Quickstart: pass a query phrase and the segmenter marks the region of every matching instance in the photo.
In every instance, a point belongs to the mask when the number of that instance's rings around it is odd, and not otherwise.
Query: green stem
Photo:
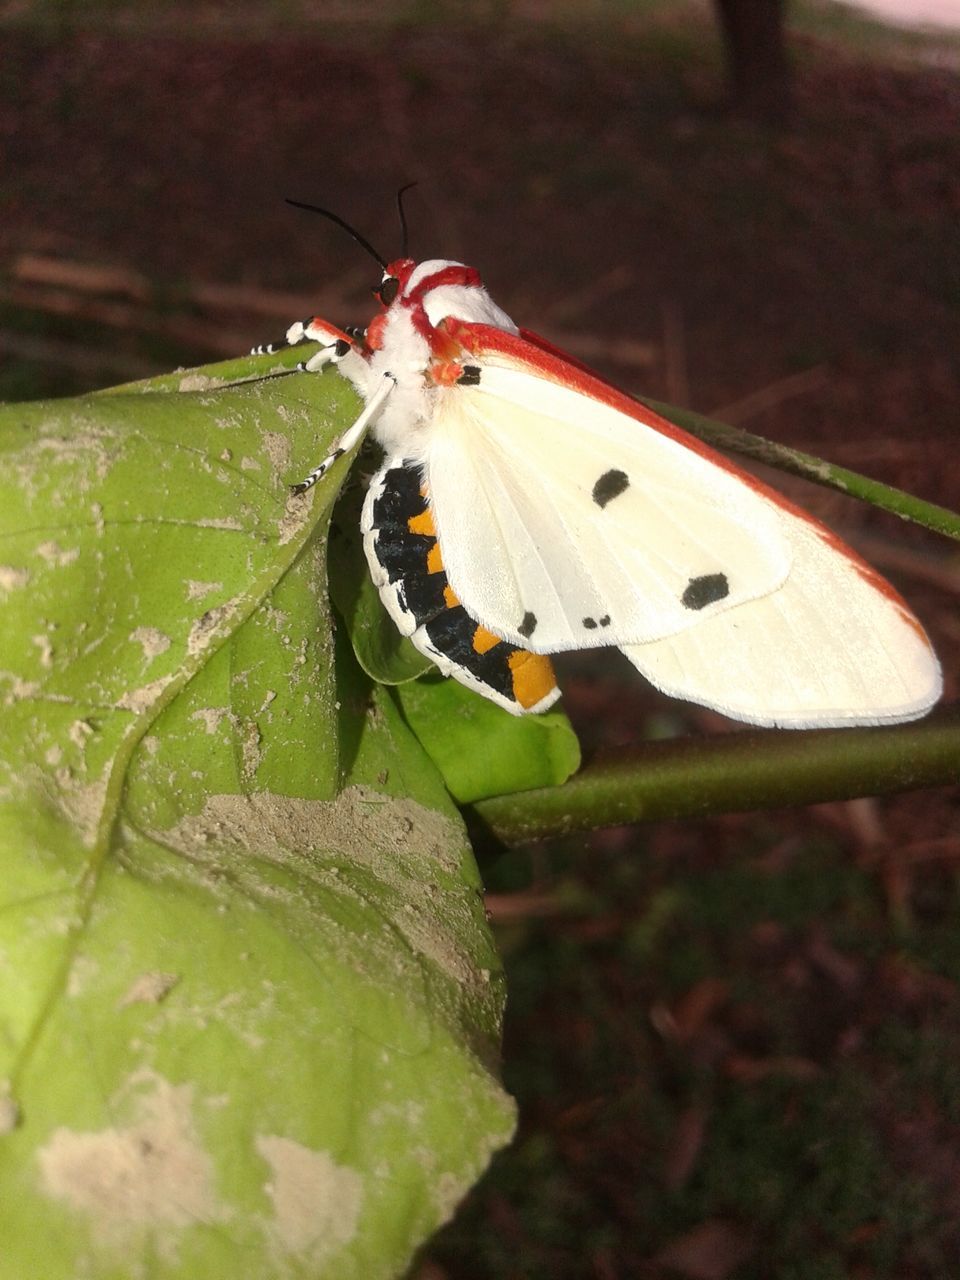
[[[643,397],[643,402],[670,421],[717,448],[745,456],[859,499],[946,536],[960,540],[960,517],[952,511],[813,456],[705,417],[694,412]]]
[[[479,801],[473,812],[493,834],[506,843],[546,838],[603,827],[674,818],[695,818],[724,813],[794,806],[954,784],[960,781],[960,705],[940,709],[922,721],[891,727],[790,732],[754,730],[702,738],[686,738],[654,743],[594,759],[562,787],[538,789]]]

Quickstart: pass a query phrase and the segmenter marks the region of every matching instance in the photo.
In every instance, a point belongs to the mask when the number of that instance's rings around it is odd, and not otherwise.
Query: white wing
[[[448,580],[470,614],[499,636],[538,652],[641,643],[675,634],[723,610],[766,595],[781,585],[790,571],[791,553],[776,506],[726,467],[617,408],[530,371],[484,361],[478,387],[457,386],[439,393],[426,448],[425,474]]]
[[[943,692],[940,666],[920,625],[879,575],[831,544],[815,524],[784,510],[780,516],[794,552],[793,567],[784,585],[766,597],[713,616],[682,633],[651,644],[625,646],[623,652],[648,680],[666,693],[707,705],[733,718],[764,725],[794,728],[890,723],[913,719],[929,710]]]
[[[619,409],[620,399],[574,370],[571,386],[522,363],[514,351],[482,353],[480,384],[440,391],[427,445],[425,473],[447,578],[470,615],[513,643],[541,653],[616,644],[650,681],[666,692],[754,723],[792,727],[880,723],[914,719],[935,704],[943,687],[939,665],[922,628],[890,586],[822,527],[691,441],[691,447],[640,418],[643,407]]]

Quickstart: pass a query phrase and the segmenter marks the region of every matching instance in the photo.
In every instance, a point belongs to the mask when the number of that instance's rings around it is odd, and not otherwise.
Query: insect
[[[382,307],[366,329],[341,329],[318,317],[294,323],[283,342],[317,341],[321,348],[299,367],[312,372],[334,363],[366,402],[358,418],[294,492],[306,492],[369,431],[385,455],[367,490],[361,521],[365,555],[384,606],[401,632],[443,672],[514,714],[545,711],[560,696],[548,654],[615,645],[656,688],[749,723],[792,728],[890,723],[923,716],[941,695],[941,669],[923,628],[893,587],[826,528],[785,498],[511,319],[490,297],[475,269],[450,260],[385,259],[337,214],[293,201],[338,222],[376,259],[383,272],[375,293]]]

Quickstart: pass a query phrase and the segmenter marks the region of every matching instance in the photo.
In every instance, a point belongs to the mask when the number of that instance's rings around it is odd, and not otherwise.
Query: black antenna
[[[402,235],[402,244],[401,257],[408,258],[408,227],[403,204],[403,197],[405,193],[418,185],[416,181],[407,184],[400,188],[396,197]]]
[[[388,265],[382,255],[378,253],[364,236],[337,214],[329,210],[307,203],[287,198],[286,203],[298,208],[313,212],[325,217],[341,227],[374,258],[386,273]]]

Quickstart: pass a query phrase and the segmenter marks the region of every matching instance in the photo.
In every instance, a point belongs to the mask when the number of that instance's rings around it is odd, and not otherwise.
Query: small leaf
[[[516,791],[562,784],[578,769],[580,762],[579,743],[565,714],[555,709],[544,714],[517,717],[450,679],[427,677],[394,692],[406,720],[441,773],[452,796],[461,804]]]
[[[236,1277],[383,1278],[399,1273],[511,1133],[514,1109],[495,1078],[503,988],[463,827],[435,770],[384,691],[372,690],[346,644],[334,645],[327,606],[325,529],[346,459],[306,497],[289,499],[286,484],[308,472],[354,413],[354,395],[338,377],[279,378],[225,386],[222,367],[76,400],[0,409],[0,695],[5,703],[0,723],[0,1082],[0,1278]],[[271,367],[266,360],[228,365],[231,374]]]

